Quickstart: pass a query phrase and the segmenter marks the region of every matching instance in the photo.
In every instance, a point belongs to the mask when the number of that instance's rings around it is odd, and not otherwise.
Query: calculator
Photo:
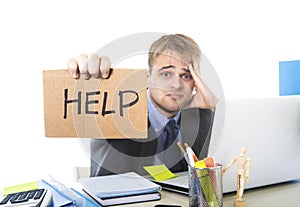
[[[14,193],[3,196],[0,196],[0,207],[51,207],[53,203],[52,195],[51,191],[50,191],[46,189],[35,189],[37,190],[32,190]]]

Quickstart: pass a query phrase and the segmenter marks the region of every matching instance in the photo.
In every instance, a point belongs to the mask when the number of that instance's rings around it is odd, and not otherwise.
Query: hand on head
[[[200,76],[197,71],[196,72],[192,66],[193,65],[189,65],[189,69],[192,76],[194,80],[195,89],[195,93],[191,101],[188,105],[187,108],[195,107],[198,108],[206,108],[210,109],[214,111],[215,107],[219,100],[210,90],[205,84],[202,80]]]

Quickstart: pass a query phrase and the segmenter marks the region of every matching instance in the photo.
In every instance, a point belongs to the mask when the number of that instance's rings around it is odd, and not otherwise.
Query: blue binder
[[[292,61],[283,61],[279,62],[279,95],[281,96],[294,95],[300,95],[300,60],[296,60]]]

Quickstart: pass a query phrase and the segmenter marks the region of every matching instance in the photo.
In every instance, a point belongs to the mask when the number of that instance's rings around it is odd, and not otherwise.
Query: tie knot
[[[175,129],[176,123],[174,119],[170,119],[166,125],[165,128],[168,132],[170,130],[174,131]]]

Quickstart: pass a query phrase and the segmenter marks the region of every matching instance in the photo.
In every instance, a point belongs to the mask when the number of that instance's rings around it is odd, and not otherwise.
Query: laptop
[[[217,108],[215,116],[214,125],[209,151],[209,156],[213,156],[217,162],[225,166],[230,163],[233,156],[239,156],[242,147],[247,147],[246,157],[251,158],[250,180],[245,185],[245,189],[249,189],[298,179],[300,178],[300,165],[298,164],[300,159],[300,96],[286,96],[282,97],[255,98],[241,99],[227,99],[226,102],[221,103],[221,107]],[[187,172],[183,172],[176,178],[160,182],[158,182],[164,189],[178,192],[188,194],[188,181]],[[223,175],[223,193],[236,192],[237,168],[236,163]],[[220,110],[224,106],[225,112]]]
[[[225,102],[225,118],[223,122],[221,117],[217,110],[212,135],[212,139],[209,151],[209,156],[214,156],[216,160],[224,166],[230,163],[232,157],[238,156],[242,147],[247,147],[248,150],[246,156],[251,159],[250,182],[245,184],[245,189],[269,185],[294,180],[300,178],[300,165],[298,164],[300,159],[300,96],[283,96],[279,97],[256,98],[240,99],[227,99]],[[237,167],[236,163],[223,175],[223,188],[225,193],[228,192],[236,191]]]

